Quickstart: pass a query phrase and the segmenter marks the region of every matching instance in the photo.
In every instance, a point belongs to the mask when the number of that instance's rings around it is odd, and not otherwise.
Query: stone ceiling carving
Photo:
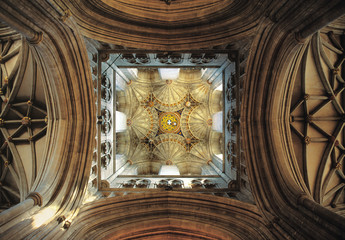
[[[130,151],[128,156],[132,163],[141,165],[140,172],[150,173],[144,166],[145,162],[151,170],[156,169],[152,173],[156,174],[161,165],[176,165],[182,174],[201,174],[201,166],[207,163],[211,156],[207,147],[209,134],[212,130],[212,107],[208,104],[211,99],[212,93],[210,89],[210,84],[201,79],[201,69],[182,69],[180,71],[180,77],[176,80],[166,80],[159,79],[158,69],[138,69],[138,79],[128,83],[125,93],[127,101],[126,106],[131,109],[125,111],[128,112],[127,121],[128,131],[130,132],[131,144]],[[145,146],[148,152],[144,153],[138,150],[140,145]]]
[[[38,174],[41,170],[45,147],[45,137],[48,121],[45,99],[45,92],[43,89],[41,70],[35,60],[33,54],[30,50],[26,41],[17,34],[10,34],[0,39],[0,59],[1,73],[0,77],[1,81],[0,96],[1,107],[0,120],[1,141],[0,148],[0,211],[9,207],[25,199],[30,191]]]
[[[128,129],[136,134],[136,136],[140,139],[148,138],[151,139],[154,137],[158,130],[158,125],[153,123],[157,123],[158,121],[157,117],[158,117],[157,111],[153,108],[149,108],[144,106],[139,106],[133,114],[128,116],[127,123]]]
[[[191,22],[181,22],[176,29],[159,20],[156,26],[134,21],[126,16],[127,26],[116,21],[120,14],[111,15],[112,9],[102,9],[102,2],[93,0],[85,1],[32,1],[20,0],[15,4],[11,1],[2,1],[0,14],[2,19],[18,29],[27,37],[44,36],[39,46],[32,46],[44,61],[44,65],[51,74],[50,83],[56,98],[49,103],[63,112],[55,118],[61,123],[56,129],[65,136],[58,138],[58,147],[50,143],[50,149],[55,153],[46,158],[48,178],[42,177],[37,191],[43,195],[42,207],[33,206],[27,200],[25,206],[21,205],[11,210],[11,214],[6,214],[1,223],[2,235],[4,239],[64,237],[98,239],[101,234],[120,233],[115,224],[126,226],[124,230],[125,236],[138,226],[145,227],[154,222],[144,222],[150,217],[157,218],[156,226],[162,226],[160,213],[165,212],[170,220],[172,214],[178,218],[177,227],[181,224],[181,216],[188,218],[186,228],[194,220],[194,230],[201,226],[207,236],[210,223],[232,233],[227,238],[248,238],[248,231],[252,239],[314,239],[316,234],[321,239],[341,239],[344,235],[344,220],[306,197],[304,189],[297,183],[299,176],[293,175],[294,166],[286,155],[291,154],[282,148],[286,127],[290,128],[287,117],[279,111],[286,105],[290,107],[290,98],[285,105],[286,98],[280,101],[283,92],[288,90],[285,84],[287,72],[303,40],[319,29],[344,13],[344,4],[341,0],[327,1],[235,1],[227,3],[237,8],[220,5],[221,17],[209,19],[201,15]],[[161,202],[155,202],[160,196],[156,194],[144,195],[149,201],[145,201],[133,195],[115,198],[116,204],[112,205],[113,199],[92,203],[76,218],[85,191],[89,167],[95,168],[87,161],[93,152],[96,117],[93,101],[93,92],[85,49],[79,31],[86,36],[93,36],[100,41],[135,47],[166,50],[175,49],[193,49],[235,42],[241,38],[255,35],[255,39],[250,42],[248,62],[236,67],[245,70],[245,76],[235,84],[244,86],[241,97],[237,98],[236,104],[243,100],[241,112],[235,112],[234,119],[241,123],[243,138],[238,140],[238,144],[243,143],[245,149],[236,146],[238,157],[244,154],[258,209],[254,205],[246,206],[207,195],[185,196],[184,211],[180,211],[181,199],[176,198],[176,194],[170,194]],[[50,218],[42,221],[33,228],[36,218],[44,216],[51,209]],[[241,214],[243,209],[255,210],[256,217],[247,213]],[[157,5],[162,6],[160,10],[168,6],[157,0]],[[171,5],[189,2],[176,0]],[[127,3],[144,3],[144,1],[134,0]],[[205,225],[200,225],[195,212]],[[27,212],[33,213],[33,217],[27,218]],[[129,223],[134,220],[139,221],[138,225]],[[107,216],[117,218],[110,222]],[[198,20],[205,21],[198,27]],[[94,179],[99,186],[104,184]],[[216,236],[228,236],[221,233]],[[70,7],[72,14],[67,14]],[[127,215],[132,210],[134,215]],[[21,231],[13,232],[19,227]],[[94,211],[88,212],[91,207]]]
[[[343,161],[345,155],[344,140],[344,124],[345,120],[344,103],[344,91],[345,87],[344,74],[344,36],[342,33],[325,30],[325,32],[315,34],[309,43],[304,53],[298,75],[292,100],[290,122],[296,155],[305,183],[315,200],[324,206],[330,206],[333,208],[343,205],[345,198],[344,190],[345,188],[345,179]]]

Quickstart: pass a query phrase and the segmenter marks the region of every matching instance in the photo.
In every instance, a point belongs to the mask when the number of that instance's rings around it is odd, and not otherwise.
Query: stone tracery
[[[344,149],[344,135],[343,131],[344,125],[344,108],[343,101],[344,79],[343,64],[344,58],[343,41],[344,35],[336,35],[331,31],[323,32],[315,34],[305,50],[301,63],[300,69],[301,75],[297,77],[296,86],[301,89],[300,93],[296,91],[293,96],[293,104],[291,108],[290,124],[293,135],[295,149],[300,168],[306,185],[316,201],[325,206],[330,206],[336,208],[338,204],[343,205],[344,200],[344,173],[343,169]]]
[[[27,196],[40,170],[42,154],[42,148],[41,143],[44,143],[48,121],[47,110],[45,104],[45,93],[37,89],[43,87],[42,82],[42,76],[38,65],[34,59],[33,54],[29,49],[26,40],[21,38],[18,34],[13,33],[6,37],[0,39],[1,55],[0,53],[1,76],[0,75],[1,83],[0,95],[1,106],[0,121],[1,139],[0,156],[1,154],[0,195],[1,203],[7,203],[0,206],[2,208],[7,208],[14,204],[24,200]]]
[[[167,49],[172,45],[182,49],[192,46],[207,46],[209,42],[216,44],[224,43],[230,41],[235,42],[241,37],[246,36],[250,36],[253,32],[258,33],[250,49],[250,65],[239,66],[248,70],[248,77],[244,76],[241,70],[241,79],[249,81],[237,82],[245,85],[243,97],[245,101],[244,107],[242,108],[244,116],[238,111],[234,111],[233,116],[234,122],[245,124],[243,131],[245,147],[244,153],[239,145],[234,145],[233,149],[237,151],[238,159],[243,154],[247,157],[248,167],[258,207],[252,205],[244,207],[237,202],[229,202],[219,200],[219,209],[224,210],[224,205],[236,210],[236,214],[230,214],[226,210],[226,216],[225,229],[233,235],[239,236],[245,239],[248,235],[243,235],[243,231],[247,233],[248,223],[254,240],[258,237],[257,224],[253,224],[253,217],[243,225],[243,219],[237,219],[233,222],[239,225],[234,225],[236,229],[233,229],[232,224],[226,225],[233,220],[232,215],[237,215],[239,209],[249,209],[253,212],[257,213],[254,219],[260,222],[260,228],[268,235],[260,235],[263,239],[280,238],[303,238],[310,239],[315,236],[312,230],[317,229],[320,238],[334,239],[338,239],[343,236],[343,219],[338,217],[331,212],[321,207],[312,200],[308,198],[308,193],[304,188],[297,184],[290,178],[289,171],[291,167],[285,168],[284,161],[280,161],[282,158],[286,163],[290,160],[284,155],[286,151],[276,154],[280,150],[280,138],[277,142],[270,139],[277,140],[279,134],[282,127],[274,121],[278,118],[279,122],[283,114],[280,113],[276,104],[272,104],[269,98],[277,100],[275,93],[282,90],[276,90],[276,86],[280,87],[285,78],[281,76],[286,74],[285,69],[291,66],[287,62],[291,60],[291,56],[297,47],[296,36],[298,40],[303,41],[297,36],[302,36],[306,37],[326,23],[342,14],[343,4],[341,1],[325,1],[321,0],[316,2],[310,1],[303,2],[291,1],[272,3],[269,9],[264,7],[269,5],[269,1],[256,1],[250,4],[260,13],[253,17],[248,14],[249,10],[245,9],[244,18],[239,16],[235,17],[236,21],[242,22],[240,26],[235,22],[227,20],[235,18],[220,17],[223,21],[219,21],[220,28],[218,34],[210,34],[215,30],[204,27],[206,21],[203,21],[200,27],[195,27],[195,31],[207,32],[209,38],[196,37],[205,40],[199,45],[195,40],[193,33],[186,37],[187,41],[182,44],[177,39],[175,34],[182,36],[191,29],[175,29],[172,31],[167,31],[156,37],[149,36],[146,32],[133,38],[129,39],[128,36],[135,36],[128,26],[128,29],[123,25],[119,26],[119,31],[112,29],[113,34],[107,38],[105,29],[103,25],[93,19],[89,21],[84,16],[80,15],[76,9],[72,8],[72,15],[75,15],[78,20],[84,34],[94,35],[99,39],[103,41],[109,40],[114,41],[122,38],[134,47],[144,35],[150,37],[143,39],[141,46],[155,48],[152,39],[156,39],[160,49],[161,48]],[[77,130],[75,136],[81,135],[85,138],[68,138],[68,140],[81,139],[87,139],[84,141],[76,141],[81,144],[75,152],[72,147],[67,149],[75,154],[66,153],[72,165],[68,165],[72,171],[68,174],[60,172],[66,178],[59,182],[59,186],[63,186],[57,191],[52,191],[43,197],[42,206],[43,210],[47,209],[46,203],[52,195],[60,202],[58,206],[65,210],[60,211],[49,220],[41,223],[42,227],[38,229],[29,229],[31,222],[28,223],[24,222],[16,225],[24,225],[29,231],[22,231],[18,235],[23,237],[32,236],[38,238],[43,235],[50,236],[54,233],[58,233],[59,236],[67,236],[62,233],[60,222],[64,226],[71,226],[77,232],[67,231],[67,235],[76,233],[77,239],[80,236],[90,236],[95,239],[99,237],[99,232],[90,232],[88,223],[93,223],[94,219],[89,219],[88,213],[81,213],[81,221],[75,221],[73,224],[73,213],[70,213],[71,209],[78,208],[85,184],[85,173],[88,169],[88,164],[85,163],[79,155],[88,156],[92,153],[83,147],[92,145],[94,139],[90,142],[86,135]],[[68,36],[64,40],[68,42],[66,39],[77,39],[74,44],[83,49],[83,44],[79,45],[78,28],[74,23],[73,18],[62,19],[61,15],[67,12],[47,4],[47,2],[38,0],[34,4],[34,1],[18,1],[28,8],[17,8],[6,1],[0,6],[1,10],[0,15],[11,24],[17,27],[24,22],[29,23],[29,26],[18,27],[28,36],[28,29],[34,21],[36,30],[44,31],[44,37],[41,44],[49,45],[52,50],[57,44],[61,53],[52,55],[58,59],[64,59],[60,62],[75,63],[67,57],[68,55],[61,46],[63,41],[59,37],[55,44],[47,44],[47,35],[48,37],[47,30],[44,26],[48,25],[51,30],[61,21],[68,24],[68,27],[75,33],[70,33],[68,28],[59,27],[67,32],[60,32],[62,36]],[[62,67],[58,64],[51,64],[55,61],[48,61],[48,64],[57,65],[61,67],[51,69],[53,73],[57,69],[64,73],[71,74],[73,80],[81,86],[87,86],[83,89],[77,87],[75,92],[65,90],[68,94],[60,94],[65,96],[64,100],[70,96],[77,95],[75,98],[71,97],[72,101],[66,101],[66,105],[74,112],[70,118],[68,118],[72,126],[79,130],[87,129],[87,133],[91,132],[94,127],[95,117],[93,113],[93,108],[89,109],[82,109],[86,112],[85,116],[82,114],[76,114],[81,105],[88,105],[93,95],[85,90],[91,84],[87,81],[79,81],[79,79],[90,80],[83,72],[89,73],[89,69],[84,70],[84,64],[70,64],[76,67],[72,70],[65,66]],[[96,217],[99,209],[112,202],[113,204],[113,199],[107,199],[100,204],[92,206],[92,204],[86,206],[86,211],[94,208]],[[140,210],[142,202],[132,195],[131,199],[135,204],[130,204],[126,210],[136,207]],[[127,217],[127,212],[113,214],[113,216],[118,217],[113,223],[120,222]],[[195,204],[198,208],[206,205],[217,211],[217,209],[209,203],[214,202],[211,198],[205,203]],[[66,7],[70,1],[49,1],[50,4],[54,2],[61,6]],[[69,75],[62,83],[75,88],[73,81],[67,81],[71,78]],[[219,219],[220,215],[215,214],[213,218],[207,220],[207,224],[213,223],[215,219]],[[20,20],[16,19],[6,18],[6,13],[10,13],[11,16],[21,16]],[[110,222],[102,221],[101,223],[97,221],[94,226],[101,227]],[[66,214],[68,219],[65,222],[66,217],[60,217],[57,224],[56,218],[59,213]],[[158,21],[158,27],[166,27],[167,21]],[[153,194],[149,198],[149,203],[143,206],[149,206],[157,195]],[[301,14],[299,10],[307,8],[310,9],[309,13]],[[13,236],[13,231],[7,231],[3,234],[7,237]],[[239,170],[244,170],[247,168],[241,168],[244,163],[240,160]],[[79,4],[78,9],[85,10],[85,5]],[[189,201],[186,205],[187,212],[191,210]],[[261,23],[254,20],[261,14]],[[171,42],[167,40],[167,36],[175,37]],[[67,204],[61,203],[61,199],[68,199]],[[236,27],[241,30],[240,33],[233,32]],[[105,234],[110,228],[99,230]],[[43,19],[47,19],[48,24],[39,22]],[[271,149],[262,149],[263,143]],[[240,6],[244,6],[242,1],[235,2]],[[138,61],[146,61],[144,57],[139,57]],[[97,186],[97,181],[92,180],[92,185]],[[81,183],[78,188],[74,187],[76,182]],[[172,194],[166,198],[172,197],[176,200],[176,195]],[[118,198],[119,202],[124,200],[128,200],[128,198]],[[174,202],[167,199],[162,204]],[[173,22],[173,26],[180,26],[178,22]],[[307,118],[307,121],[315,121],[315,118]],[[209,215],[209,207],[207,209],[204,216]],[[276,198],[272,202],[270,199],[273,194]],[[273,97],[269,94],[263,97],[261,96],[267,93],[273,93]],[[227,124],[229,130],[235,125]],[[98,184],[101,186],[108,186],[103,182]],[[91,7],[95,1],[88,1]],[[125,225],[131,228],[135,228],[135,225]],[[232,148],[232,144],[227,144],[228,149]],[[218,40],[212,42],[210,38],[216,39],[218,36]],[[76,106],[72,105],[74,99],[77,103]],[[58,162],[62,162],[65,158],[61,157]],[[289,52],[290,55],[281,53],[284,51]],[[65,188],[71,189],[70,196],[69,191],[65,191]],[[94,28],[92,24],[102,26]],[[231,94],[228,93],[229,101],[231,100]],[[5,228],[9,229],[8,224],[4,224]],[[216,17],[213,23],[218,23],[216,15]],[[226,151],[229,154],[234,153],[230,150]],[[201,199],[202,197],[195,195],[195,198]],[[228,12],[229,8],[226,8],[223,12]],[[37,15],[31,15],[33,10]],[[140,28],[136,25],[140,31],[146,27]],[[62,169],[67,164],[61,164]],[[122,203],[118,203],[114,205],[117,207]],[[87,117],[80,120],[80,116]],[[30,210],[37,211],[36,209],[27,208]],[[239,139],[235,144],[240,144]],[[222,28],[226,29],[226,32],[220,29]],[[60,78],[54,78],[57,82]],[[64,108],[63,103],[59,107]],[[288,121],[289,117],[282,121]],[[177,208],[169,208],[175,211]],[[296,174],[295,178],[298,179],[298,174]],[[70,50],[74,48],[65,47]],[[248,25],[249,21],[253,25]],[[224,34],[221,38],[219,34]],[[41,49],[41,53],[46,52]],[[83,92],[79,96],[78,92]],[[194,212],[199,212],[199,208]],[[78,230],[82,234],[78,235]],[[25,125],[28,121],[24,120]],[[32,16],[30,19],[26,16]],[[214,26],[219,26],[218,24],[214,24]],[[79,56],[79,59],[85,59]],[[111,224],[112,229],[115,226]],[[159,18],[163,15],[160,13]],[[83,103],[79,105],[79,101]],[[250,139],[254,139],[253,143]],[[314,144],[311,140],[310,144]],[[231,186],[239,184],[231,184]],[[248,216],[247,212],[244,216]],[[61,71],[62,68],[66,71]],[[76,70],[79,73],[75,74]],[[89,117],[92,120],[88,121]],[[335,140],[332,137],[331,141]],[[117,20],[120,18],[113,18]],[[128,160],[130,165],[130,158]],[[262,14],[264,12],[268,14]],[[150,26],[152,27],[152,21]],[[281,89],[287,89],[282,87]]]
[[[193,164],[191,158],[186,158],[181,154],[178,146],[182,146],[185,149],[181,152],[188,152],[200,141],[207,142],[207,132],[211,130],[207,122],[210,118],[208,111],[208,101],[210,89],[210,85],[201,79],[200,70],[192,69],[182,69],[181,74],[183,79],[181,83],[179,79],[172,81],[159,81],[157,74],[151,74],[158,70],[151,69],[151,71],[138,69],[138,81],[134,80],[132,84],[127,86],[126,93],[128,99],[136,99],[138,103],[129,102],[127,106],[143,106],[136,109],[134,107],[129,111],[135,114],[128,116],[130,123],[129,130],[135,132],[138,138],[144,139],[148,139],[144,144],[148,145],[149,139],[154,139],[153,150],[154,155],[162,160],[162,164],[169,160],[180,167],[180,171],[187,173],[191,173],[190,171],[182,170],[182,166],[188,166],[182,163],[184,160],[190,161],[188,165]],[[200,160],[204,165],[211,157],[207,150],[198,160],[199,164],[194,173],[201,173],[201,168]],[[162,134],[169,134],[168,138],[158,136]],[[139,160],[130,157],[134,164]],[[162,137],[165,143],[160,143]],[[135,144],[132,149],[136,149]],[[140,94],[137,93],[140,88]],[[180,145],[174,145],[178,142]],[[182,141],[178,139],[182,137]],[[132,140],[132,144],[136,143]],[[140,162],[144,160],[140,158]],[[193,169],[189,167],[185,169]]]

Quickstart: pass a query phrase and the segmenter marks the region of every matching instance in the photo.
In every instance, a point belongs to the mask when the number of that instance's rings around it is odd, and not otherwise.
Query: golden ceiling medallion
[[[180,131],[180,116],[176,113],[175,113],[172,112],[162,113],[159,119],[159,127],[162,132],[167,133],[176,133]]]
[[[149,101],[148,104],[149,107],[153,107],[154,106],[154,102],[153,101]]]
[[[208,125],[211,126],[213,122],[212,119],[208,119],[207,122]]]

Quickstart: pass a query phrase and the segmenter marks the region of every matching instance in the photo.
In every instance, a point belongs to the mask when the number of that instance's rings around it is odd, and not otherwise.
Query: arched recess
[[[344,219],[316,203],[310,195],[299,169],[294,153],[290,135],[290,126],[289,122],[292,85],[296,72],[294,68],[301,60],[306,43],[310,35],[344,13],[344,3],[333,1],[321,21],[315,16],[307,20],[307,16],[298,15],[296,11],[294,17],[283,15],[278,19],[271,18],[272,22],[267,19],[260,28],[252,46],[254,50],[249,56],[246,71],[249,75],[245,76],[243,97],[241,108],[242,115],[240,120],[243,124],[242,132],[245,158],[248,164],[249,178],[255,199],[264,216],[271,222],[276,229],[283,228],[287,238],[298,239],[311,239],[315,238],[324,239],[341,239],[344,235]],[[322,14],[316,10],[321,6],[311,3],[304,3],[316,13]],[[317,230],[318,236],[314,234]],[[304,19],[308,24],[303,23]]]
[[[147,49],[164,50],[170,51],[171,50],[196,49],[229,43],[230,39],[235,41],[247,37],[254,32],[257,25],[265,11],[271,7],[268,1],[261,0],[257,0],[249,2],[238,0],[219,0],[215,1],[197,0],[187,0],[172,1],[170,5],[165,4],[164,1],[149,0],[145,2],[135,0],[131,1],[119,1],[115,4],[110,1],[96,1],[92,0],[82,1],[75,0],[71,1],[63,0],[65,1],[54,1],[60,8],[67,11],[74,16],[84,35],[90,38],[123,46]]]
[[[82,238],[93,239],[152,239],[159,234],[168,233],[175,235],[182,234],[189,237],[200,237],[191,239],[269,239],[279,239],[274,234],[269,231],[255,206],[235,200],[200,194],[189,194],[174,192],[163,192],[154,194],[131,195],[105,199],[83,206],[78,216],[71,225],[66,239],[78,239]]]
[[[8,204],[12,205],[11,198],[15,202],[24,201],[31,189],[35,187],[37,177],[42,174],[42,170],[46,156],[46,133],[51,131],[51,126],[49,122],[49,117],[50,109],[47,109],[46,98],[47,89],[45,76],[42,72],[42,65],[35,60],[35,51],[29,48],[29,45],[26,39],[6,26],[1,26],[1,57],[1,89],[0,96],[1,108],[0,119],[1,141],[0,154],[1,158],[0,191],[2,195],[1,200],[5,199]]]
[[[261,1],[256,4],[246,1],[233,1],[240,6],[248,5],[251,11],[239,10],[231,21],[213,21],[204,28],[194,27],[193,31],[182,24],[179,28],[170,28],[168,33],[158,34],[154,31],[155,41],[145,37],[147,32],[124,36],[116,23],[110,29],[116,36],[108,39],[104,33],[108,30],[100,27],[101,23],[93,25],[95,31],[88,35],[102,41],[142,48],[169,50],[206,47],[233,42],[256,33],[246,68],[248,74],[245,79],[242,103],[242,117],[244,154],[248,162],[248,168],[253,191],[261,213],[270,221],[271,231],[286,232],[279,238],[302,239],[313,239],[316,231],[320,238],[335,239],[342,237],[344,227],[343,218],[324,210],[307,197],[307,192],[293,156],[288,138],[289,126],[288,122],[289,104],[285,101],[291,82],[288,76],[293,60],[301,48],[295,38],[300,41],[344,12],[344,5],[342,1],[294,1]],[[52,118],[58,123],[52,128],[55,134],[54,143],[48,154],[47,171],[42,175],[37,188],[35,198],[37,204],[42,204],[43,208],[37,215],[38,206],[32,209],[33,201],[29,199],[19,208],[12,209],[11,219],[2,214],[1,223],[7,223],[2,229],[4,239],[56,237],[63,235],[61,225],[68,226],[68,220],[73,219],[84,192],[89,170],[87,159],[91,159],[92,141],[95,130],[95,118],[89,65],[83,65],[87,60],[83,44],[77,28],[65,7],[61,9],[53,5],[53,1],[29,1],[19,0],[15,2],[5,0],[0,6],[0,18],[23,34],[33,43],[42,43],[33,47],[37,52],[37,59],[43,63],[45,72],[49,77],[48,85],[51,92]],[[74,12],[73,7],[78,8],[80,1],[65,1],[73,3],[72,16],[83,18],[89,9]],[[89,23],[87,15],[85,25],[80,26],[87,33],[87,26],[96,21],[98,16]],[[66,217],[67,221],[55,221],[57,216]],[[236,12],[222,6],[226,11],[225,17],[232,16],[227,11]],[[19,215],[25,211],[38,217]],[[39,216],[46,216],[43,221],[34,223]],[[21,229],[14,235],[7,229]],[[198,31],[206,33],[206,36],[192,34]],[[257,26],[259,18],[264,19],[258,30]],[[124,27],[125,31],[132,34],[131,29]],[[258,8],[258,14],[250,14]],[[166,23],[162,22],[161,27],[166,28]],[[51,208],[45,207],[49,201]],[[129,199],[120,197],[119,201]]]
[[[343,92],[344,88],[343,53],[344,38],[343,31],[345,25],[340,24],[343,18],[337,20],[339,28],[335,28],[333,23],[315,34],[306,44],[305,50],[299,53],[303,55],[299,65],[296,64],[296,75],[294,81],[294,90],[291,97],[290,123],[292,140],[298,165],[306,185],[313,199],[321,205],[341,214],[344,207],[344,199],[345,195],[344,190],[345,180],[343,166],[344,150],[344,117]]]
[[[48,118],[48,130],[46,137],[47,151],[40,170],[32,187],[22,202],[0,214],[1,238],[8,239],[21,239],[27,237],[33,237],[40,238],[53,228],[58,226],[60,222],[54,221],[61,214],[71,218],[75,214],[84,194],[90,169],[90,160],[92,155],[93,139],[95,132],[95,108],[93,102],[92,82],[90,69],[86,51],[80,34],[73,20],[65,18],[63,13],[59,11],[46,1],[17,1],[14,5],[13,1],[3,1],[0,8],[0,19],[17,31],[27,40],[33,57],[42,71],[43,79],[47,92],[46,103],[49,109]],[[19,229],[14,236],[12,228]],[[10,16],[21,16],[16,18]]]

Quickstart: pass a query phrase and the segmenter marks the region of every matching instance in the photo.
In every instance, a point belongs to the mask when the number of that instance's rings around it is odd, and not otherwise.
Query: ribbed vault
[[[202,77],[202,68],[181,68],[178,79],[174,80],[163,80],[158,73],[161,69],[153,68],[137,68],[136,78],[131,79],[123,91],[126,98],[125,105],[126,109],[121,108],[127,115],[127,130],[129,137],[130,145],[127,157],[131,164],[140,165],[137,169],[139,173],[156,174],[162,165],[174,165],[178,167],[181,174],[201,174],[201,169],[212,157],[208,146],[210,133],[212,130],[212,118],[209,111],[215,112],[219,110],[217,104],[215,109],[209,105],[210,101],[219,91],[211,90],[209,85]],[[121,143],[117,137],[117,146]]]
[[[248,148],[245,152],[252,186],[255,192],[257,202],[261,209],[266,209],[280,219],[284,219],[293,225],[278,224],[295,230],[295,235],[291,238],[297,238],[302,235],[306,238],[316,238],[309,224],[315,224],[315,230],[319,232],[317,238],[324,239],[330,238],[331,233],[333,239],[342,238],[343,230],[343,218],[320,206],[311,196],[306,186],[296,160],[290,135],[290,110],[292,88],[294,80],[301,72],[296,71],[294,67],[302,58],[304,50],[309,41],[308,36],[325,26],[327,22],[325,18],[315,19],[315,16],[307,21],[314,21],[312,24],[301,29],[298,25],[299,21],[296,15],[296,21],[289,22],[290,17],[282,18],[278,25],[267,23],[266,28],[262,28],[260,35],[255,39],[253,44],[261,43],[257,50],[250,55],[248,63],[249,74],[244,83],[244,96],[242,105],[244,126],[242,130],[244,142]],[[334,18],[341,16],[345,7],[343,3],[333,1],[329,11]],[[319,84],[315,74],[310,81],[310,87],[316,89]],[[334,226],[337,230],[320,227],[328,224]],[[303,220],[308,221],[308,226],[300,227]],[[254,63],[261,62],[260,68]],[[312,5],[322,11],[320,6]],[[275,201],[269,201],[275,195]],[[293,92],[301,97],[300,92]],[[295,32],[292,36],[290,31]],[[286,31],[281,31],[282,27]],[[264,187],[260,189],[259,185]]]
[[[0,57],[1,73],[1,87],[0,92],[1,110],[0,119],[1,141],[0,154],[1,158],[0,191],[1,207],[5,209],[25,199],[35,183],[36,178],[42,170],[42,166],[44,162],[46,148],[45,144],[46,140],[45,136],[47,131],[48,117],[46,103],[44,80],[41,67],[34,58],[34,52],[30,50],[27,41],[18,34],[9,29],[5,26],[1,26],[2,34],[0,37],[0,43],[1,53]]]
[[[332,207],[334,211],[342,211],[344,205],[345,197],[344,189],[345,181],[343,162],[344,156],[344,132],[343,134],[344,122],[344,70],[343,64],[344,58],[344,36],[342,31],[337,28],[337,24],[342,23],[342,17],[334,24],[323,29],[314,35],[310,41],[306,44],[306,48],[299,54],[303,54],[296,79],[292,99],[290,123],[296,156],[306,185],[310,193],[317,202],[324,206]]]
[[[345,2],[340,0],[299,1],[295,0],[283,1],[199,1],[175,0],[169,5],[162,1],[117,1],[88,1],[3,0],[0,6],[0,19],[18,31],[27,41],[37,63],[41,66],[47,88],[47,109],[51,109],[46,137],[49,148],[29,195],[22,194],[24,201],[0,214],[1,239],[46,238],[95,239],[119,236],[123,238],[146,237],[148,231],[159,234],[159,226],[165,233],[184,234],[191,237],[230,239],[344,239],[344,217],[329,210],[325,206],[339,203],[337,194],[343,190],[342,179],[343,110],[341,92],[343,88],[342,71],[334,68],[343,57],[343,44],[323,35],[312,35],[345,13]],[[91,165],[96,130],[95,96],[87,54],[82,35],[118,46],[169,51],[173,50],[209,48],[222,45],[239,51],[241,61],[237,63],[238,79],[232,86],[239,91],[235,100],[228,87],[227,98],[236,102],[236,107],[225,112],[228,129],[234,128],[236,143],[228,143],[226,153],[238,159],[236,167],[240,170],[238,182],[231,182],[230,186],[243,185],[249,180],[257,206],[228,199],[207,195],[166,192],[163,188],[149,194],[132,194],[93,201],[84,198],[91,170],[100,173],[100,168]],[[311,61],[320,60],[321,68],[313,67],[309,73],[314,72],[308,90],[314,90],[318,102],[311,107],[312,98],[303,98],[307,92],[298,87],[298,75],[303,77],[302,71],[296,70],[305,63],[303,56],[311,40],[311,51],[307,49]],[[310,165],[309,156],[303,156],[303,148],[312,149],[312,144],[320,158],[315,158],[317,167]],[[88,185],[95,187],[107,184],[94,178]],[[148,98],[138,90],[133,99],[144,100]],[[315,108],[319,108],[319,116],[308,117]],[[322,48],[328,57],[312,57],[310,53],[322,55]],[[159,168],[150,162],[151,173]],[[187,10],[193,7],[192,15],[186,16]],[[320,115],[325,108],[329,114]],[[330,123],[319,127],[321,121]],[[248,176],[241,175],[243,170],[248,172]],[[300,101],[299,110],[293,108]],[[133,155],[141,152],[139,147]]]

